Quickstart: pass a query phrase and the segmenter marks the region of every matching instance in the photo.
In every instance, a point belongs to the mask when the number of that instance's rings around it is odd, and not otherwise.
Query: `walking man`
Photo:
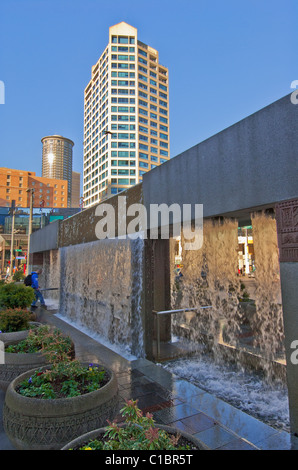
[[[32,273],[31,280],[32,281],[31,286],[34,289],[35,299],[32,303],[31,306],[31,308],[37,308],[36,304],[38,301],[39,300],[43,308],[46,308],[45,302],[42,294],[39,288],[38,276],[42,273],[42,269],[38,269],[37,271],[33,271]]]

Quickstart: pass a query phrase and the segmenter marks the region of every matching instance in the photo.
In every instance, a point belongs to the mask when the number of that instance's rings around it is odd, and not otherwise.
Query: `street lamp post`
[[[29,271],[30,253],[30,237],[32,232],[32,228],[33,210],[33,196],[34,190],[33,188],[29,188],[25,191],[30,193],[30,209],[29,218],[28,235],[28,239],[27,256],[27,260],[26,273],[28,276]]]
[[[14,234],[15,216],[15,200],[12,200],[12,201],[10,212],[12,217],[12,221],[11,240],[10,259],[9,276],[11,277],[13,273],[12,268],[13,262],[13,258],[14,240]]]

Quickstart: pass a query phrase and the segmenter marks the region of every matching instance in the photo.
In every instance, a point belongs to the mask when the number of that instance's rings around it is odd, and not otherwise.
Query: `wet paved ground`
[[[120,393],[119,411],[126,399],[138,399],[138,406],[145,412],[151,412],[156,422],[173,426],[196,436],[212,450],[285,450],[298,449],[297,439],[291,437],[289,433],[277,430],[263,423],[217,398],[201,389],[173,375],[159,366],[145,359],[140,359],[133,361],[127,360],[55,316],[52,311],[38,311],[38,317],[39,321],[56,325],[72,337],[75,345],[77,359],[90,363],[102,363],[113,369],[117,376]],[[2,407],[5,396],[4,392],[0,391],[1,412],[0,417],[0,450],[14,450],[3,431],[2,422]]]

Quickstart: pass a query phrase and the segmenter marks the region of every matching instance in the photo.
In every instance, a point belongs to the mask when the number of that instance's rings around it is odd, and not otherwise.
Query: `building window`
[[[123,36],[119,36],[118,39],[118,43],[121,44],[128,44],[128,37]]]
[[[148,155],[142,152],[139,152],[139,156],[140,158],[148,160]]]
[[[129,179],[127,178],[119,178],[118,180],[118,184],[127,185],[129,185]]]

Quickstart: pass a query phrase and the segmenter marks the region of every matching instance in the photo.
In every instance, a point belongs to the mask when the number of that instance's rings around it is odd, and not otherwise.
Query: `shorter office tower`
[[[15,202],[15,206],[25,208],[30,206],[30,193],[28,189],[34,189],[33,194],[33,207],[38,208],[68,208],[68,181],[65,180],[41,177],[36,176],[35,172],[25,171],[0,167],[0,206],[9,207],[11,206],[13,199]]]
[[[74,141],[59,135],[54,135],[50,136],[46,136],[41,139],[42,145],[42,177],[51,178],[58,180],[68,180],[67,207],[71,207],[72,176],[72,170],[73,154],[72,150],[74,145]]]

